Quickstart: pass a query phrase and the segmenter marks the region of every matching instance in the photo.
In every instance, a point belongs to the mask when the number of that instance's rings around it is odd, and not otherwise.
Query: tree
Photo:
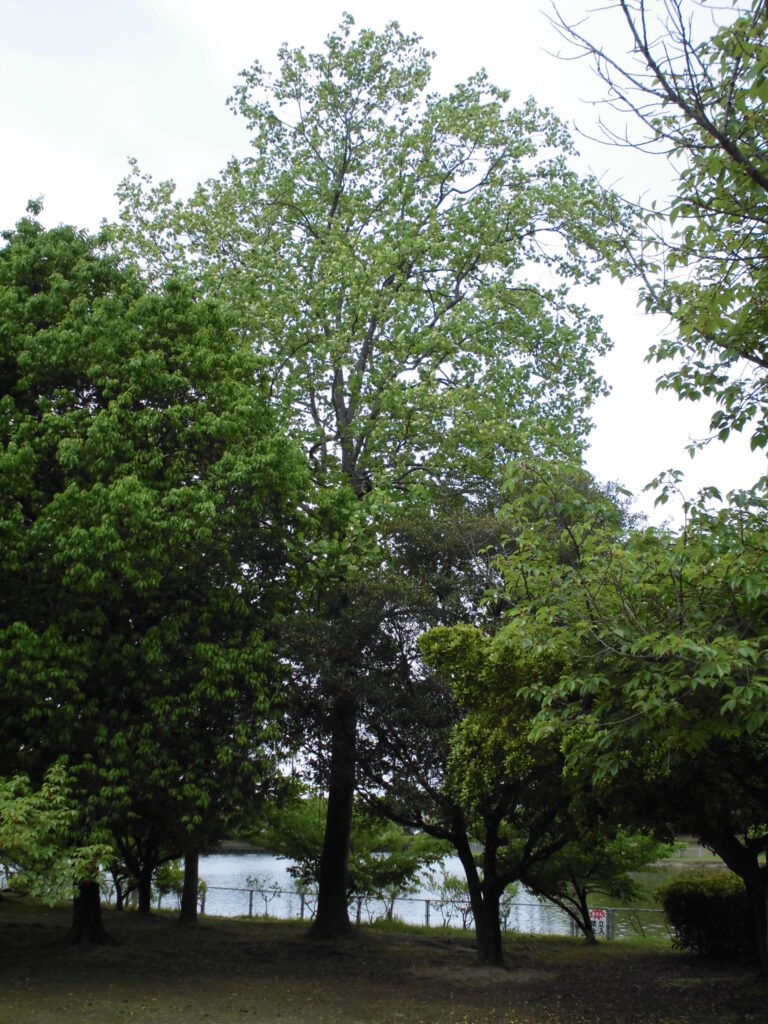
[[[505,592],[513,609],[495,639],[494,657],[517,668],[528,659],[532,671],[545,659],[558,670],[545,680],[532,675],[527,690],[540,709],[534,735],[558,735],[571,770],[582,769],[605,794],[629,787],[635,794],[633,814],[649,823],[691,829],[744,880],[755,919],[762,969],[768,969],[768,871],[764,862],[768,841],[765,813],[765,765],[768,705],[765,568],[768,538],[767,505],[755,497],[714,513],[703,503],[688,507],[689,520],[679,533],[651,528],[617,529],[597,502],[587,503],[556,470],[540,466],[527,472],[538,476],[537,499],[561,508],[564,520],[563,538],[575,555],[569,562],[553,558],[551,538],[542,534],[536,502],[515,501],[509,511],[519,546],[504,564]]]
[[[392,914],[392,905],[397,897],[413,890],[420,874],[442,860],[449,851],[447,845],[422,834],[409,834],[399,826],[374,815],[357,801],[354,809],[346,897],[347,901],[371,898],[388,902],[388,914]],[[303,888],[317,887],[320,880],[320,859],[323,846],[326,813],[325,798],[305,791],[286,803],[272,808],[253,838],[259,845],[293,861],[288,871]]]
[[[420,830],[453,846],[463,866],[474,921],[478,964],[503,966],[500,908],[504,892],[536,864],[550,857],[573,836],[570,789],[562,774],[563,761],[556,743],[528,741],[531,704],[522,701],[515,714],[496,715],[491,677],[495,672],[486,657],[490,639],[471,625],[435,628],[421,638],[426,662],[433,666],[433,673],[415,674],[404,691],[400,715],[391,714],[371,738],[375,756],[366,756],[361,773],[363,792],[379,811],[400,824]],[[495,684],[506,689],[511,680],[498,677]]]
[[[618,830],[613,833],[606,827],[581,828],[577,841],[568,843],[550,858],[534,865],[524,873],[522,880],[527,889],[555,904],[565,911],[580,930],[588,943],[595,944],[597,939],[590,913],[590,895],[600,895],[624,901],[635,899],[641,894],[641,889],[630,873],[640,871],[671,853],[671,847],[658,841],[652,836]]]
[[[111,851],[108,845],[93,840],[86,845],[76,845],[75,837],[78,814],[70,795],[70,783],[63,761],[58,761],[48,769],[39,788],[35,790],[25,774],[0,780],[0,861],[12,885],[51,905],[73,896],[76,882],[83,877],[90,877]]]
[[[591,360],[607,346],[597,320],[567,297],[570,283],[596,279],[608,256],[604,229],[622,216],[616,203],[570,169],[571,144],[559,120],[530,101],[519,111],[507,108],[507,96],[479,72],[446,97],[427,92],[430,55],[393,23],[380,34],[354,30],[348,15],[320,54],[281,48],[279,74],[272,80],[256,62],[245,74],[230,103],[253,131],[253,155],[230,163],[220,177],[201,185],[188,203],[174,202],[171,182],[155,186],[137,173],[122,184],[123,224],[114,233],[124,250],[140,255],[150,275],[162,279],[167,267],[182,264],[197,275],[203,287],[227,302],[259,351],[271,360],[273,396],[303,444],[321,491],[354,496],[355,502],[337,500],[348,511],[332,545],[346,556],[329,566],[331,581],[319,598],[330,613],[350,606],[343,582],[356,572],[360,550],[371,552],[377,521],[390,505],[412,500],[426,480],[486,479],[507,459],[532,450],[580,453],[589,424],[585,410],[603,387]],[[333,934],[350,926],[343,897],[355,772],[359,703],[355,666],[339,660],[317,681],[325,690],[332,761],[323,874],[316,934]]]
[[[575,825],[571,813],[572,792],[563,774],[563,760],[557,743],[548,737],[534,741],[529,738],[529,722],[535,708],[522,695],[522,678],[507,659],[501,673],[491,656],[492,638],[471,625],[434,628],[420,639],[426,662],[450,681],[459,716],[451,730],[443,787],[449,801],[451,829],[468,884],[476,930],[478,963],[502,966],[500,903],[506,889],[539,863],[549,860],[574,834]],[[477,860],[472,852],[473,843],[479,844],[482,852]]]
[[[0,432],[4,446],[0,456],[3,595],[0,605],[0,761],[4,769],[38,774],[62,753],[68,756],[84,831],[97,823],[125,853],[132,843],[142,845],[135,865],[142,909],[148,909],[151,876],[161,852],[184,852],[219,834],[264,777],[274,741],[276,667],[269,636],[285,595],[289,537],[302,491],[302,458],[275,427],[258,361],[212,302],[200,299],[183,279],[167,280],[160,292],[150,293],[132,268],[121,268],[93,239],[66,226],[47,232],[28,218],[7,234],[0,255]]]
[[[661,149],[671,155],[678,173],[675,193],[668,210],[646,217],[651,230],[651,246],[635,256],[644,275],[647,307],[671,316],[677,334],[653,345],[649,357],[661,362],[675,360],[676,366],[661,375],[658,383],[689,400],[712,395],[719,405],[711,420],[712,431],[724,440],[731,431],[752,430],[752,448],[768,445],[768,354],[765,343],[766,261],[766,220],[768,216],[768,166],[765,159],[768,130],[768,90],[764,73],[768,57],[768,4],[763,0],[742,0],[720,7],[682,0],[666,0],[653,6],[642,0],[622,0],[613,6],[624,16],[632,55],[624,61],[557,15],[555,20],[563,35],[594,61],[597,72],[608,88],[608,104],[639,120],[649,134],[634,144]],[[674,231],[667,241],[661,237],[667,218]],[[608,132],[612,141],[628,142]],[[657,262],[661,242],[661,268]]]
[[[293,680],[300,688],[290,717],[297,723],[298,741],[304,752],[303,771],[318,788],[327,786],[333,764],[332,752],[322,740],[328,707],[323,687],[312,682],[328,676],[328,657],[355,667],[358,731],[356,756],[358,793],[376,814],[383,808],[379,798],[394,778],[411,780],[414,760],[431,760],[434,746],[443,778],[446,752],[442,745],[445,713],[452,722],[456,712],[451,698],[433,688],[418,649],[418,636],[429,627],[476,618],[492,574],[486,549],[502,542],[493,512],[493,488],[485,495],[474,492],[471,498],[450,486],[433,487],[420,509],[412,507],[380,523],[374,558],[357,559],[355,573],[343,579],[344,601],[330,617],[316,606],[289,624],[285,632],[288,649],[302,661],[302,673]],[[422,823],[396,818],[397,822],[421,829]]]
[[[515,538],[496,514],[501,501],[491,486],[486,493],[469,496],[449,489],[434,497],[430,516],[401,516],[386,544],[387,557],[370,594],[380,611],[381,635],[391,638],[391,650],[380,644],[369,664],[369,686],[374,694],[370,708],[362,701],[358,788],[368,803],[392,820],[451,843],[463,865],[475,923],[478,963],[502,964],[500,905],[503,895],[524,869],[558,849],[570,835],[570,789],[562,780],[562,758],[556,745],[528,743],[529,718],[536,708],[525,699],[509,714],[508,697],[520,680],[497,673],[486,653],[506,603],[493,562]],[[496,690],[504,710],[497,715]]]

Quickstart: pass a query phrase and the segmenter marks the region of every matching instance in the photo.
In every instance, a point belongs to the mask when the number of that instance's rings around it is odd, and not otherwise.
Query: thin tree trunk
[[[595,945],[598,941],[595,934],[592,920],[589,911],[586,894],[583,890],[579,890],[574,883],[574,888],[577,893],[579,902],[583,933],[588,944]]]
[[[183,924],[196,924],[198,911],[199,861],[199,850],[193,847],[186,849],[184,857],[184,875],[179,922]]]
[[[101,916],[100,889],[99,884],[93,881],[81,881],[78,886],[78,893],[73,902],[73,915],[72,926],[68,937],[71,944],[96,945],[114,944],[114,940],[106,931],[103,926]]]
[[[334,699],[331,714],[331,764],[325,833],[319,868],[319,879],[317,913],[309,934],[314,937],[327,938],[339,936],[349,932],[351,928],[347,906],[348,870],[353,804],[355,788],[357,708],[354,693],[344,691]]]

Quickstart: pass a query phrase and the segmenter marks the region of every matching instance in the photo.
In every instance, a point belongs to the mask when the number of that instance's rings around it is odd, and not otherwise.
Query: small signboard
[[[591,921],[594,933],[597,938],[607,938],[607,911],[603,908],[592,908],[589,912],[589,916]]]
[[[615,938],[615,910],[612,908],[591,908],[589,914],[595,936],[598,940],[603,939],[611,940]],[[571,922],[571,934],[575,936],[581,933],[573,920]]]

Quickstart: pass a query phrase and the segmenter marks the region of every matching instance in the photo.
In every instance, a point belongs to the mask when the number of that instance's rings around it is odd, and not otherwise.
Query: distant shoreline
[[[203,851],[203,855],[222,854],[263,854],[271,852],[262,847],[254,845],[244,840],[223,840],[214,846]]]

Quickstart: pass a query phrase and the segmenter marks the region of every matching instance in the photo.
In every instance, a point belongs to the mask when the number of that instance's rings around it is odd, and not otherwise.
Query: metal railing
[[[200,914],[211,913],[216,916],[313,920],[316,910],[316,896],[313,892],[277,887],[232,887],[209,885],[200,895]],[[349,904],[351,917],[357,924],[391,920],[425,927],[474,927],[469,900],[416,896],[396,895],[388,898],[354,896]],[[504,931],[538,934],[573,935],[580,933],[572,918],[560,908],[546,900],[514,898],[505,900],[501,907],[501,923]],[[645,938],[669,937],[663,911],[657,908],[595,908],[592,915],[597,938],[613,939],[634,936]],[[217,894],[232,894],[229,899],[221,899]]]

